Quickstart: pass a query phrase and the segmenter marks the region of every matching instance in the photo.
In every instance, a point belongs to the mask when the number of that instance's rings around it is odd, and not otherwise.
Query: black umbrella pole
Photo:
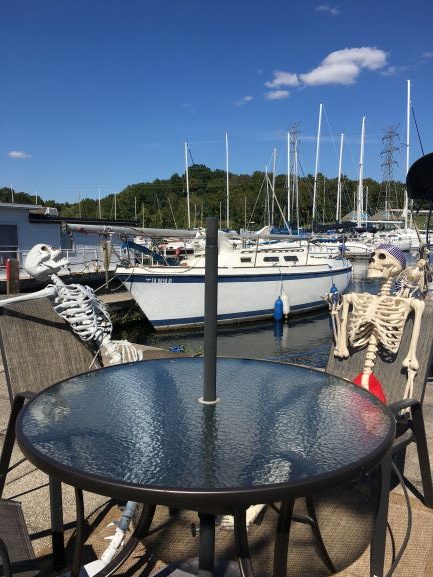
[[[218,276],[218,221],[217,217],[207,217],[206,222],[205,292],[204,336],[204,379],[203,402],[208,403],[214,403],[217,401],[216,394],[216,365],[217,343],[217,308]]]

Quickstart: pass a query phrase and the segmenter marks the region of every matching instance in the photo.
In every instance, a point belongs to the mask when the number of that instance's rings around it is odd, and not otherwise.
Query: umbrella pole
[[[217,403],[216,390],[216,365],[217,343],[217,302],[218,280],[218,221],[217,217],[208,217],[206,220],[206,246],[205,269],[205,300],[204,323],[204,379],[203,396],[200,402],[207,403]]]

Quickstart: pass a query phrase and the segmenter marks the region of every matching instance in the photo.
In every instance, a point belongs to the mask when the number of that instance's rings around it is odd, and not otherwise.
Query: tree
[[[147,227],[174,227],[183,228],[187,226],[186,176],[175,173],[167,179],[156,179],[151,182],[141,182],[127,185],[120,191],[101,198],[101,208],[102,218],[114,220],[115,210],[117,219],[134,220],[137,216],[137,221]],[[255,171],[251,175],[229,173],[230,211],[230,228],[239,229],[254,221],[254,229],[267,224],[268,219],[266,178],[264,171]],[[219,216],[221,207],[222,222],[220,226],[225,227],[226,211],[226,172],[220,169],[212,170],[202,164],[194,164],[188,168],[191,216],[192,224],[196,226],[204,225],[206,216]],[[317,192],[317,219],[331,222],[335,221],[335,210],[337,183],[337,178],[328,179],[319,173]],[[311,215],[314,179],[312,175],[299,177],[299,202],[300,226],[311,227]],[[342,175],[342,214],[353,210],[353,201],[359,183]],[[38,203],[57,208],[61,218],[79,217],[80,212],[79,203],[62,203],[52,200],[43,201],[39,196]],[[0,202],[15,202],[35,204],[35,197],[24,192],[11,191],[11,187],[2,187],[0,191]],[[286,175],[280,174],[275,177],[275,193],[279,203],[286,216],[287,206]],[[381,183],[367,177],[364,181],[364,187],[368,187],[370,214],[375,207],[380,196]],[[81,213],[82,217],[99,218],[98,201],[85,197],[81,202]],[[274,209],[274,225],[283,226],[283,219],[275,202]],[[404,187],[402,183],[394,183],[398,193],[398,205],[402,208]],[[322,192],[324,183],[326,192]]]

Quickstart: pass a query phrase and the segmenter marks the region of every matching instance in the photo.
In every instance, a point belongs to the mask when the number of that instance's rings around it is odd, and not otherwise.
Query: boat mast
[[[368,216],[367,218],[368,211],[368,208],[369,188],[370,187],[366,186],[365,201],[365,209],[366,217],[365,222],[367,227]]]
[[[287,222],[290,227],[291,215],[291,186],[290,171],[291,173],[290,166],[290,132],[287,133]]]
[[[409,170],[410,154],[410,121],[411,99],[411,81],[407,79],[407,100],[406,123],[406,176]],[[404,225],[407,230],[408,224],[408,198],[407,189],[406,187],[404,197]],[[412,228],[412,211],[411,214],[411,221],[410,225]]]
[[[98,214],[100,220],[102,218],[101,213],[101,189],[99,186],[98,195]]]
[[[360,151],[359,174],[358,192],[357,199],[357,227],[361,227],[361,222],[363,203],[363,175],[364,153],[365,127],[365,121],[366,117],[364,115],[362,119],[361,144]]]
[[[188,166],[188,144],[186,141],[184,146],[185,164],[186,183],[187,193],[187,211],[188,225],[188,229],[192,228],[191,227],[190,203],[189,179]]]
[[[317,136],[316,149],[315,169],[314,180],[313,198],[312,217],[312,229],[314,232],[316,213],[316,205],[317,185],[318,165],[319,161],[320,141],[321,127],[322,113],[323,103],[320,103],[319,112],[319,116]]]
[[[277,152],[275,148],[273,150],[273,168],[272,189],[272,202],[271,221],[273,225],[274,223],[274,213],[275,193],[275,185],[276,173],[275,175],[276,167],[276,154]]]
[[[341,188],[342,166],[343,145],[344,141],[344,133],[341,133],[340,144],[339,162],[338,177],[337,192],[336,215],[336,222],[340,224],[341,216]]]
[[[298,167],[298,143],[297,132],[296,134],[294,146],[294,168],[295,166],[294,175],[295,183],[296,203],[296,207],[297,227],[297,234],[299,235],[300,222],[299,213],[299,190]]]
[[[266,209],[268,225],[269,227],[271,224],[270,201],[269,186],[268,167],[266,163],[265,168],[266,188]]]
[[[226,158],[226,224],[227,230],[230,230],[229,225],[229,178],[228,151],[228,136],[226,132],[225,134],[225,138]]]

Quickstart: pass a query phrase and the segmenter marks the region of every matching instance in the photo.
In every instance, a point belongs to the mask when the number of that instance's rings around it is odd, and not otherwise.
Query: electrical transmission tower
[[[385,190],[384,210],[386,219],[393,220],[390,216],[390,206],[393,205],[396,209],[397,205],[397,195],[394,178],[394,168],[398,163],[394,158],[396,151],[400,151],[400,136],[397,131],[398,125],[387,127],[384,135],[382,138],[382,142],[384,146],[383,150],[381,151],[382,161],[381,167],[383,172],[383,183]],[[394,192],[394,196],[391,201],[391,193]]]

